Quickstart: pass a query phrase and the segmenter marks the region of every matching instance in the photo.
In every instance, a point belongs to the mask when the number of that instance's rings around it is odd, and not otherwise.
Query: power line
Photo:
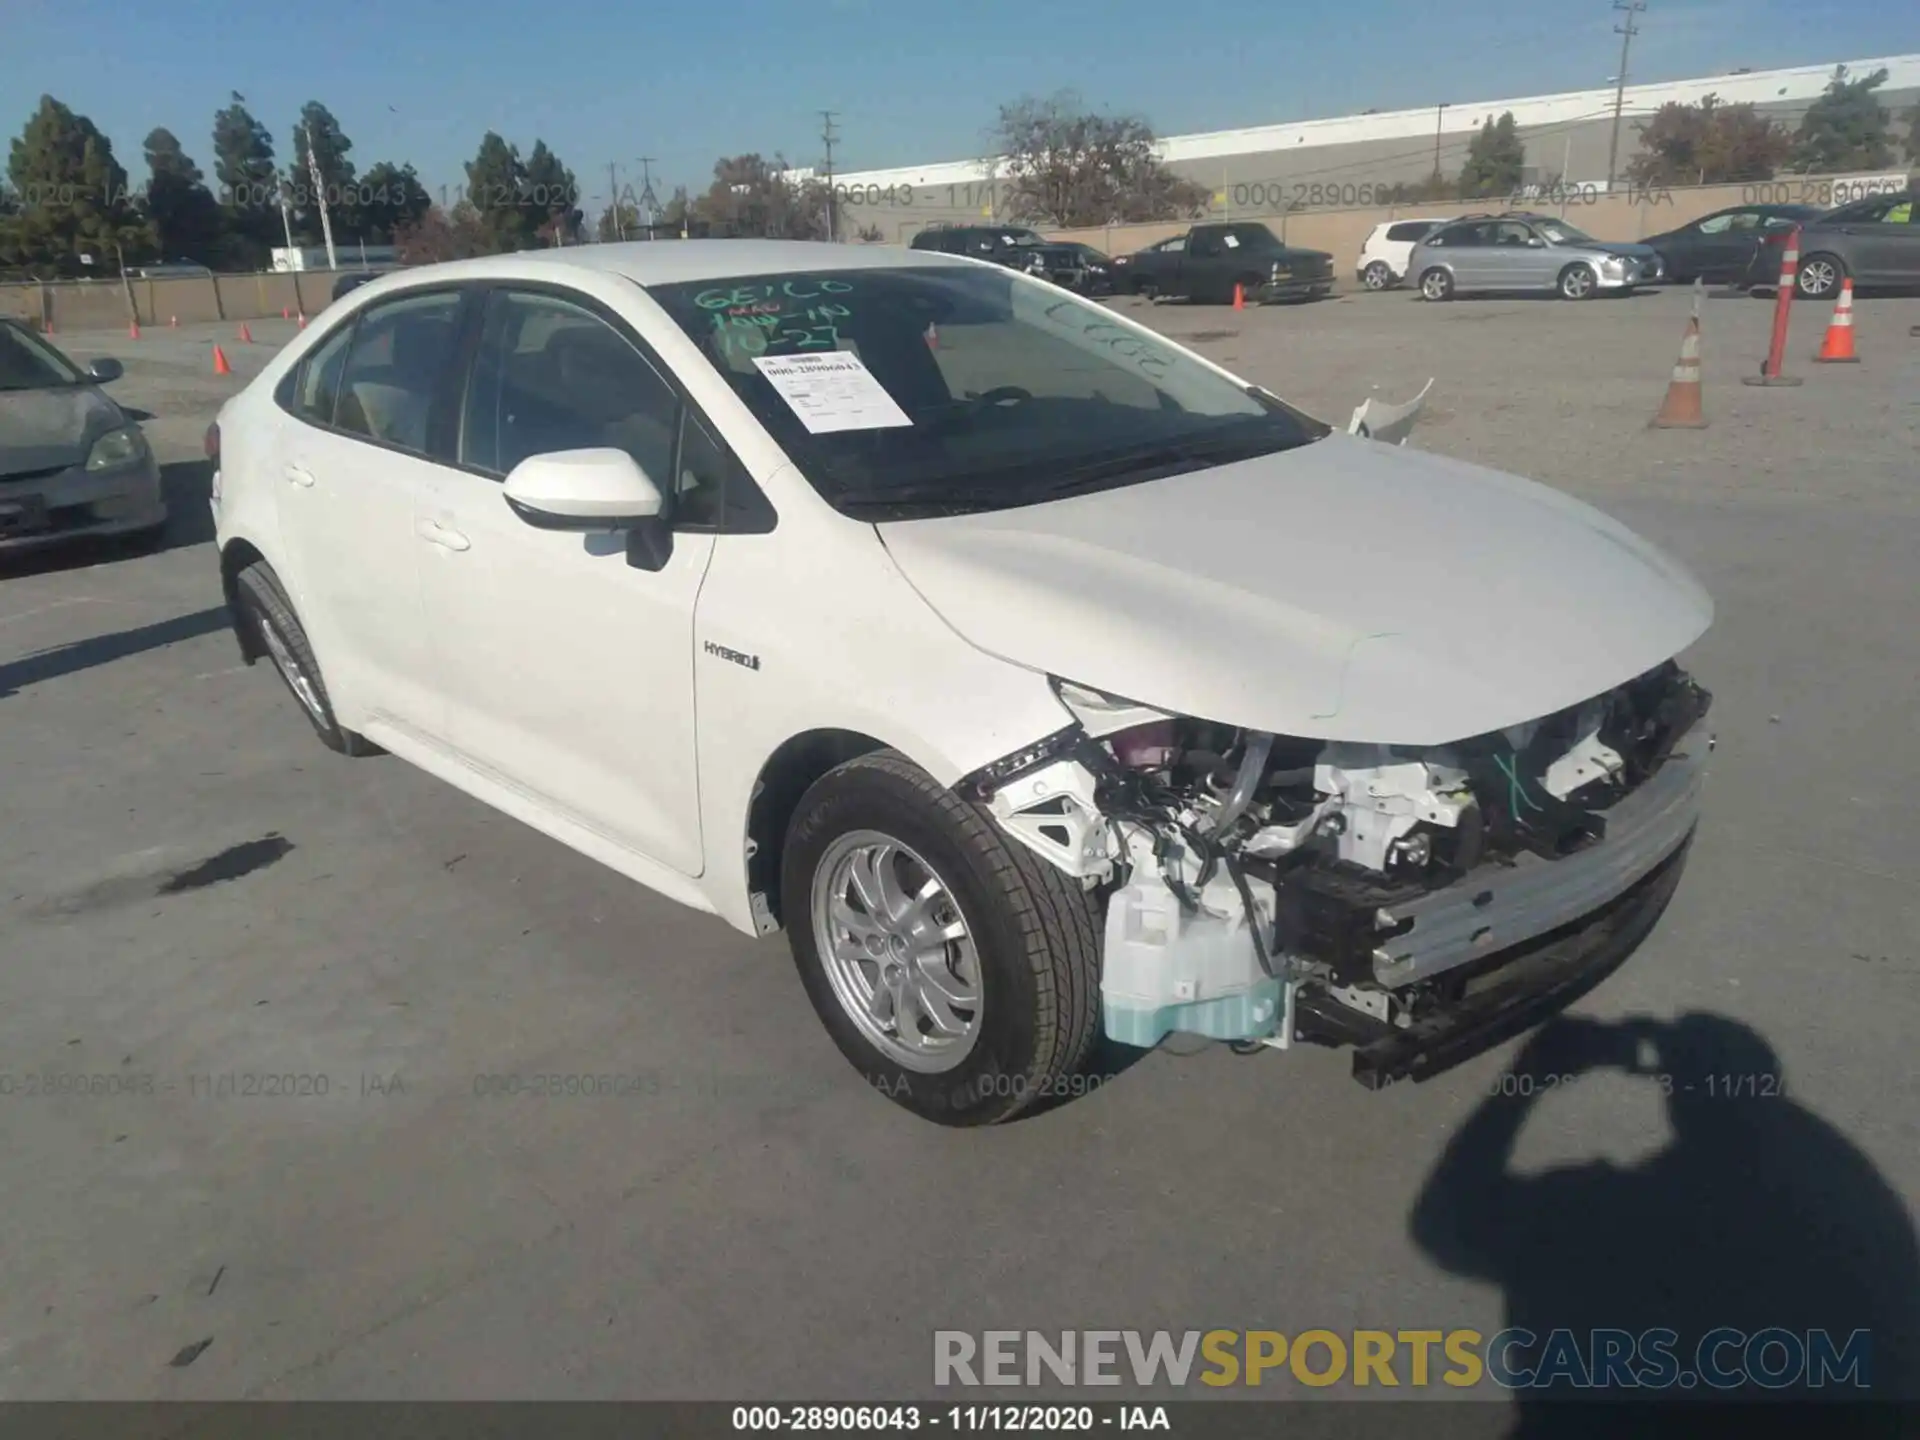
[[[1647,8],[1646,0],[1612,0],[1612,9],[1623,14],[1625,23],[1612,27],[1623,38],[1616,87],[1612,133],[1610,143],[1607,176],[1608,191],[1611,191],[1615,180],[1621,118],[1628,72],[1628,60],[1632,38],[1639,32],[1633,20],[1636,14],[1645,12]]]
[[[829,242],[836,240],[836,226],[833,166],[833,146],[836,138],[834,122],[838,112],[824,109],[818,112],[823,120],[822,140],[825,148],[825,165],[827,237]]]

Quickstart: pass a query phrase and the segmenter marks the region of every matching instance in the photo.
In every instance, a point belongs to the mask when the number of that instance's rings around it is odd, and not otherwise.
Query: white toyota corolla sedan
[[[1712,621],[1711,600],[1682,567],[1607,516],[1524,479],[1343,434],[1120,314],[990,263],[894,248],[722,240],[595,245],[394,273],[354,290],[225,405],[208,437],[222,581],[245,658],[270,658],[326,745],[350,755],[390,751],[652,888],[754,935],[784,928],[811,1000],[840,1049],[876,1089],[935,1122],[985,1124],[1079,1089],[1097,1035],[1144,1047],[1176,1032],[1281,1049],[1303,1040],[1351,1047],[1355,1076],[1373,1086],[1434,1073],[1549,1013],[1617,965],[1654,923],[1676,884],[1701,803],[1708,697],[1675,662]]]

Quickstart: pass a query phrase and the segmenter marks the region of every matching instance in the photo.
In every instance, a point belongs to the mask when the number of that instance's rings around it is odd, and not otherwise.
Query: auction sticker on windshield
[[[853,353],[838,351],[827,353],[753,357],[753,361],[811,434],[856,430],[905,427],[913,424],[873,374]]]

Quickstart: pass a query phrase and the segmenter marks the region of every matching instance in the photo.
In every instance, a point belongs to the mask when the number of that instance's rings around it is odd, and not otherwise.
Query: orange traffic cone
[[[1236,310],[1244,310],[1245,306],[1244,289],[1241,283],[1236,282],[1234,286],[1232,308]]]
[[[282,312],[282,318],[283,320],[291,318],[291,312],[289,307],[283,307]]]
[[[244,343],[252,343],[252,337],[250,332],[250,328],[246,323],[242,323],[239,328],[239,338]]]
[[[297,329],[304,330],[307,324],[307,318],[302,310],[298,316]]]
[[[936,324],[930,321],[924,335],[925,340],[929,348],[937,351],[938,345],[938,334]]]
[[[140,337],[140,329],[137,319],[130,320],[129,327],[129,339],[137,341]]]
[[[221,347],[216,343],[213,354],[213,367],[215,375],[230,375],[232,372],[230,364]]]
[[[1690,318],[1665,399],[1649,428],[1705,428],[1707,424],[1702,407],[1702,373],[1700,347],[1700,326],[1697,318]]]
[[[178,324],[177,315],[170,315],[169,320],[169,328],[178,328]]]
[[[1821,348],[1812,359],[1820,363],[1858,363],[1859,358],[1855,352],[1853,336],[1852,279],[1848,277],[1843,279],[1841,291]]]

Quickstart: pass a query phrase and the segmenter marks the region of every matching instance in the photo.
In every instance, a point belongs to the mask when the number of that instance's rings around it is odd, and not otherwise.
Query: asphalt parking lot
[[[1329,1051],[1238,1056],[1220,1047],[1113,1056],[1093,1094],[989,1133],[937,1130],[863,1089],[811,1014],[780,937],[756,943],[648,893],[388,756],[351,762],[323,751],[270,670],[241,668],[221,608],[199,445],[207,419],[294,327],[258,321],[249,346],[226,328],[57,337],[73,356],[127,361],[114,395],[144,412],[176,505],[169,546],[150,557],[78,553],[0,568],[0,1049],[8,1242],[0,1253],[0,1397],[872,1398],[930,1396],[935,1329],[1380,1328],[1706,1324],[1875,1329],[1875,1391],[1919,1394],[1920,1279],[1912,1225],[1920,1190],[1920,875],[1915,717],[1920,707],[1920,299],[1862,299],[1856,367],[1811,365],[1826,307],[1796,306],[1785,390],[1741,386],[1763,358],[1772,306],[1748,299],[1704,306],[1707,430],[1651,431],[1688,313],[1684,292],[1599,302],[1465,301],[1437,307],[1396,292],[1251,311],[1120,303],[1330,421],[1438,378],[1414,444],[1542,479],[1604,507],[1698,569],[1720,614],[1689,663],[1714,693],[1718,750],[1703,827],[1678,899],[1633,960],[1577,1008],[1596,1019],[1695,1017],[1666,1031],[1670,1101],[1653,1078],[1547,1069],[1526,1099],[1497,1096],[1513,1045],[1426,1084],[1365,1093]],[[638,1095],[480,1098],[476,1075],[638,1075]],[[1611,1256],[1623,1232],[1646,1237],[1637,1274],[1584,1264],[1582,1234]],[[295,1095],[241,1093],[258,1076],[306,1077]],[[237,373],[210,373],[217,339]]]

